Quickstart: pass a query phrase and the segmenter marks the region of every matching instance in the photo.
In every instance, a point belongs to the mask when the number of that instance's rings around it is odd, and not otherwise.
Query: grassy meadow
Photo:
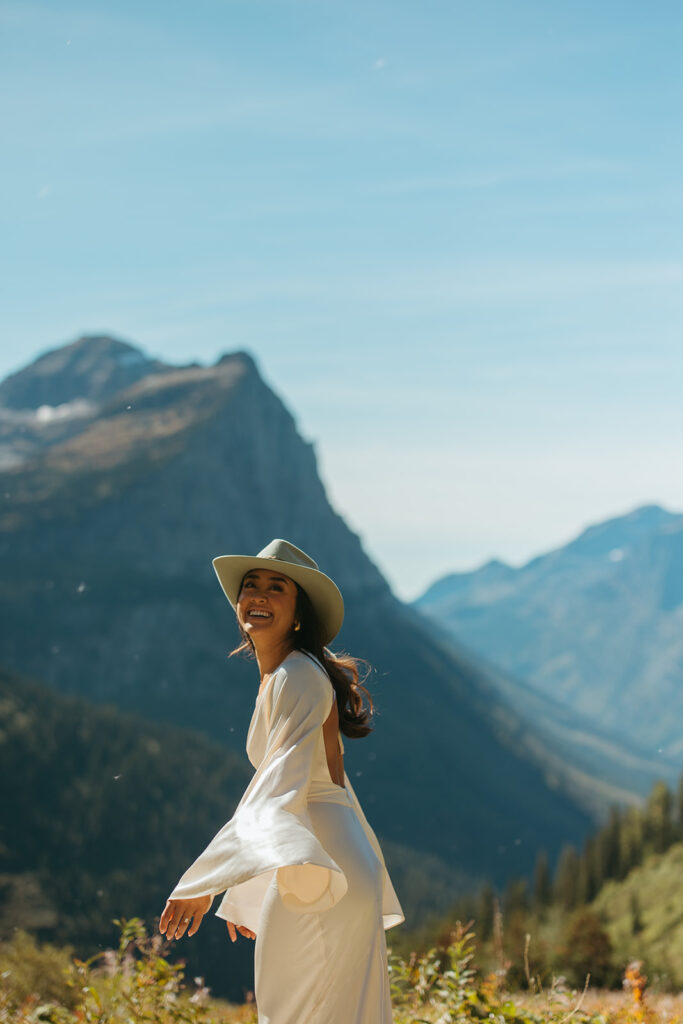
[[[140,919],[116,922],[120,929],[120,945],[85,961],[73,956],[71,949],[38,944],[30,934],[18,930],[12,941],[0,946],[0,1024],[83,1024],[139,1024],[258,1024],[254,1000],[238,1007],[212,998],[201,978],[185,979],[182,961],[170,962],[165,955],[170,944],[159,935],[148,936]],[[626,969],[621,991],[593,988],[588,973],[581,989],[570,987],[562,975],[554,975],[546,986],[527,969],[524,987],[511,988],[504,968],[485,972],[476,965],[476,937],[469,924],[457,922],[444,945],[402,957],[389,952],[395,1024],[440,1024],[490,1021],[502,1024],[565,1024],[570,1020],[586,1024],[683,1024],[683,994],[649,992],[638,962]]]

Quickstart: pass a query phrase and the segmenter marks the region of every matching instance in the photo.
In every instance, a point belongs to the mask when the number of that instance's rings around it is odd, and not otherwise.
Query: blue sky
[[[402,597],[411,598],[438,575],[498,557],[516,564],[568,540],[588,524],[653,501],[683,511],[683,343],[682,10],[678,4],[509,2],[231,2],[10,2],[0,2],[0,107],[2,122],[0,377],[83,333],[108,332],[170,362],[213,361],[223,352],[247,348],[314,443],[329,495]]]

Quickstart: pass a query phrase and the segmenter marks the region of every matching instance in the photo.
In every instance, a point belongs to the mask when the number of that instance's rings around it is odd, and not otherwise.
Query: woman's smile
[[[247,612],[245,617],[247,621],[252,621],[254,620],[259,621],[272,620],[273,616],[272,613],[262,608],[252,608]]]
[[[293,626],[296,602],[296,587],[292,580],[280,574],[264,570],[252,570],[244,577],[237,604],[238,619],[244,629],[253,636],[263,634],[264,639],[268,637],[268,643],[274,642],[281,643],[289,634]]]

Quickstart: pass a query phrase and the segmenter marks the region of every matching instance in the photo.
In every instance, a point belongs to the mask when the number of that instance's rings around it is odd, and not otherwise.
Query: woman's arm
[[[178,900],[168,899],[160,920],[159,931],[169,939],[180,939],[187,932],[188,937],[194,935],[199,928],[203,918],[210,908],[213,900],[213,896],[203,896],[192,899]],[[227,926],[232,942],[236,941],[236,931],[248,938],[254,939],[256,934],[244,926],[228,921]]]
[[[310,827],[307,812],[308,792],[320,730],[329,712],[334,696],[330,681],[315,664],[303,658],[278,669],[272,685],[272,705],[268,720],[268,733],[264,755],[234,814],[185,873],[169,897],[170,904],[184,902],[194,916],[200,906],[193,901],[230,890],[217,913],[231,923],[238,921],[252,934],[257,923],[257,910],[263,896],[261,881],[274,870],[287,867],[288,890],[294,879],[294,889],[305,903],[312,882],[318,883],[319,874],[335,876],[330,891],[326,888],[321,897],[321,907],[336,902],[346,890],[346,881],[340,869],[324,850]],[[177,935],[187,914],[170,907],[164,921],[169,932],[175,923]],[[249,889],[247,907],[241,897],[237,906],[231,902],[237,895],[241,896]]]

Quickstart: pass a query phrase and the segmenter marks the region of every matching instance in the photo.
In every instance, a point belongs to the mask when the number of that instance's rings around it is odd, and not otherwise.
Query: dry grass
[[[672,994],[666,993],[646,992],[641,1005],[637,1004],[630,993],[615,990],[595,989],[589,988],[583,993],[573,990],[562,994],[561,998],[549,993],[532,994],[528,991],[515,992],[510,998],[517,1006],[542,1019],[556,1013],[559,1005],[565,1005],[569,1014],[578,1005],[581,1014],[592,1018],[601,1017],[607,1022],[659,1024],[678,1024],[683,1021],[683,993]]]

